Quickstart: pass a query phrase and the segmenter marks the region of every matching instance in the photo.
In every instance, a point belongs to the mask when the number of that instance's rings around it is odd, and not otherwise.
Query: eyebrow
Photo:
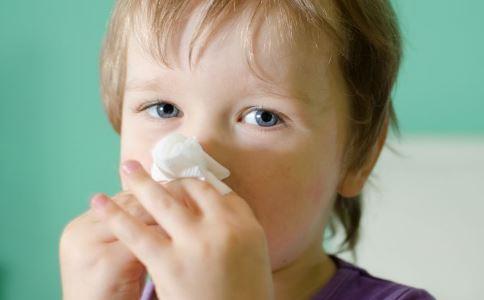
[[[138,80],[132,79],[127,81],[125,90],[128,91],[134,91],[150,89],[155,90],[159,87],[160,78],[151,78],[153,79],[145,80]]]
[[[312,104],[312,100],[311,99],[306,92],[300,89],[294,88],[284,88],[280,86],[271,83],[263,82],[257,82],[255,86],[263,89],[264,93],[268,94],[287,99],[291,101],[296,101],[308,106]]]
[[[260,93],[253,93],[256,94],[271,95],[293,101],[299,102],[304,105],[309,106],[313,103],[311,99],[303,90],[296,89],[280,88],[282,87],[271,83],[265,82],[259,80],[256,84],[250,84],[249,89],[255,89],[259,88],[263,91]],[[159,84],[161,79],[157,77],[151,79],[145,80],[140,80],[132,79],[126,82],[126,91],[159,90]]]

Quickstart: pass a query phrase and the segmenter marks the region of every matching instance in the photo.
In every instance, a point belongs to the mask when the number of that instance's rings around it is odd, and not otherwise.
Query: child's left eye
[[[143,110],[147,109],[149,114],[155,118],[160,117],[164,119],[165,118],[171,118],[176,117],[183,113],[174,105],[170,103],[164,102],[159,102],[150,105],[142,109]]]
[[[284,123],[283,119],[276,113],[262,108],[263,107],[256,107],[248,112],[243,118],[247,118],[249,115],[250,116],[256,120],[252,122],[247,122],[251,124],[257,125],[260,127],[274,127],[279,124]]]

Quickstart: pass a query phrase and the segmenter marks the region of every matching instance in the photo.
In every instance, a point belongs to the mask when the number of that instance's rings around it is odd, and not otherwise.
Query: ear
[[[377,140],[376,144],[374,145],[367,163],[359,170],[348,171],[341,179],[337,190],[340,195],[347,198],[354,197],[361,193],[363,187],[375,165],[378,159],[387,137],[388,121],[388,117],[385,121],[383,130]]]

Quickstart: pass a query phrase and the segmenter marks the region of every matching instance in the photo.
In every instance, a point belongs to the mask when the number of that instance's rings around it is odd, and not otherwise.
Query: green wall
[[[29,0],[25,1],[0,1],[0,190],[0,299],[60,299],[60,288],[58,266],[58,240],[61,230],[68,221],[88,208],[88,201],[91,194],[100,191],[114,193],[117,189],[116,164],[119,153],[118,138],[110,128],[101,108],[98,93],[97,59],[100,43],[112,1],[84,1],[62,0],[40,1]]]
[[[117,180],[118,138],[109,125],[100,104],[98,84],[97,59],[101,41],[112,1],[82,1],[64,0],[38,1],[0,1],[0,295],[0,299],[60,299],[60,288],[58,266],[58,239],[62,229],[68,221],[88,208],[88,200],[94,192],[115,193],[119,188]],[[482,37],[484,4],[480,1],[431,1],[401,0],[394,1],[401,17],[406,43],[406,55],[399,82],[395,91],[395,103],[403,133],[464,134],[484,134],[484,41]]]
[[[404,133],[467,134],[482,134],[484,129],[484,19],[481,15],[484,10],[484,2],[476,0],[450,1],[394,0],[394,5],[401,19],[401,26],[405,45],[405,57],[395,92],[395,105]]]

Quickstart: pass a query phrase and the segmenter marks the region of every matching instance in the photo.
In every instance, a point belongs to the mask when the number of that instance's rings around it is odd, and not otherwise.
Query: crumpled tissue
[[[189,177],[195,177],[210,182],[223,196],[233,190],[220,180],[230,177],[230,171],[205,152],[195,137],[187,137],[179,133],[173,133],[166,136],[156,143],[151,152],[153,160],[151,171],[151,177],[156,181],[170,181],[178,178]]]

